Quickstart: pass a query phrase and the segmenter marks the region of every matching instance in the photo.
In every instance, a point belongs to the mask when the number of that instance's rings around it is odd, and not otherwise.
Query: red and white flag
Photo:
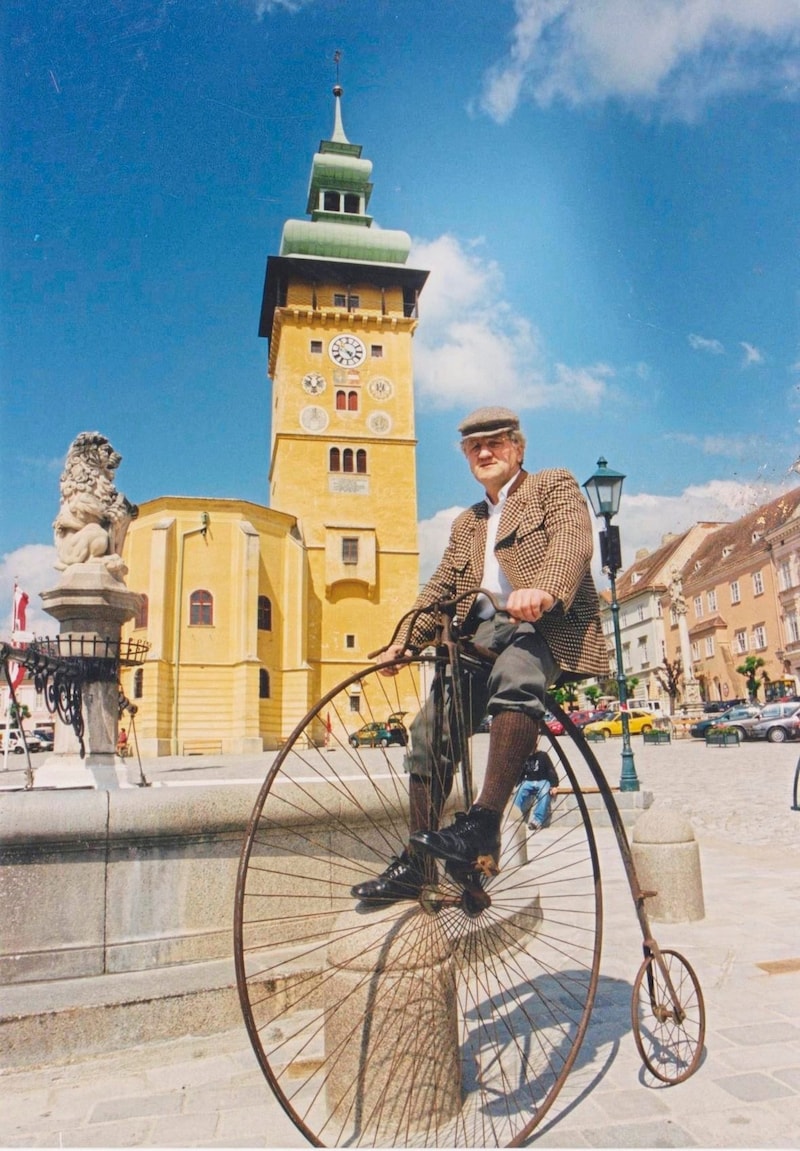
[[[17,646],[20,641],[17,637],[22,633],[27,641],[26,630],[26,612],[30,597],[15,583],[14,588],[12,624],[12,645]],[[25,674],[25,667],[15,661],[10,661],[8,667],[12,688],[15,692],[22,682]]]
[[[29,595],[15,584],[14,589],[13,619],[12,628],[12,633],[22,632],[26,632],[26,612],[29,601]]]

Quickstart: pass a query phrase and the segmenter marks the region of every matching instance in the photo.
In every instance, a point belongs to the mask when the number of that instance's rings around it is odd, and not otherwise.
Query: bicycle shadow
[[[531,1118],[564,1068],[576,1041],[579,1023],[568,1010],[558,1011],[558,1005],[569,1001],[563,990],[572,978],[578,983],[585,975],[585,971],[561,971],[558,977],[543,975],[534,980],[504,990],[463,1016],[469,1028],[462,1047],[463,1089],[466,1095],[483,1093],[491,1096],[481,1109],[488,1115],[500,1118],[512,1112]],[[629,981],[600,975],[595,1001],[583,1041],[569,1073],[568,1083],[581,1072],[593,1067],[591,1077],[573,1098],[530,1136],[531,1140],[554,1127],[586,1098],[609,1071],[624,1036],[631,1031],[630,1005],[633,986]],[[511,1082],[506,1073],[492,1096],[481,1070],[502,1060],[497,1050],[500,1042],[506,1050],[513,1048],[513,1062],[517,1068],[517,1082]],[[546,1030],[546,1041],[541,1040],[540,1023]],[[596,1068],[601,1051],[611,1045]],[[554,1033],[560,1036],[553,1042]]]

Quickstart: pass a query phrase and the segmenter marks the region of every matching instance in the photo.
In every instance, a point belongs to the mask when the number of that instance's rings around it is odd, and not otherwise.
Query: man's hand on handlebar
[[[530,588],[514,589],[508,596],[504,610],[513,617],[526,622],[537,622],[544,613],[550,611],[555,605],[555,599],[550,593],[540,589]]]
[[[387,676],[396,676],[399,671],[399,665],[395,665],[383,667],[379,665],[388,664],[405,654],[410,658],[413,654],[401,644],[393,643],[375,656],[375,661],[379,666],[379,674]]]

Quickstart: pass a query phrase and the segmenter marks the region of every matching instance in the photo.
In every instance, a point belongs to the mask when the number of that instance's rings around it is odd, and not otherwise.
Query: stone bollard
[[[387,1146],[417,1130],[439,1129],[457,1116],[462,1102],[456,987],[456,968],[452,945],[435,921],[416,905],[400,904],[369,914],[369,927],[365,927],[365,915],[354,910],[342,913],[335,922],[327,952],[327,972],[325,982],[325,1056],[332,1066],[326,1081],[328,1109],[335,1123],[343,1125],[342,1133],[353,1132],[373,1146]]]
[[[692,829],[687,819],[672,809],[653,806],[640,817],[632,830],[632,854],[640,886],[643,891],[657,891],[657,896],[646,899],[645,908],[650,918],[664,922],[680,922],[701,919],[705,916],[699,849]]]

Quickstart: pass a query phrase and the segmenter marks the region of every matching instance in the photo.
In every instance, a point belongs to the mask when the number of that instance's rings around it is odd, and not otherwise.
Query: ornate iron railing
[[[142,640],[112,640],[101,637],[65,634],[54,637],[36,637],[22,648],[6,643],[0,644],[0,659],[15,711],[19,713],[10,667],[13,662],[22,667],[32,676],[36,692],[42,694],[48,711],[73,730],[78,741],[81,759],[85,756],[82,690],[85,684],[101,682],[117,683],[121,666],[134,666],[143,663],[150,645]],[[20,729],[25,743],[24,730]]]

